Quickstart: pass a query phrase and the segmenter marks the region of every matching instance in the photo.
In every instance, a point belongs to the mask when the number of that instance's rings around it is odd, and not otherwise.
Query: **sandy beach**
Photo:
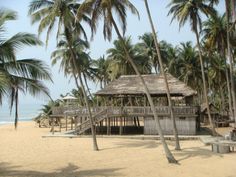
[[[163,149],[160,142],[152,140],[138,140],[107,138],[98,138],[99,152],[93,152],[90,138],[43,138],[41,136],[48,133],[50,129],[44,128],[37,128],[34,122],[21,122],[17,131],[15,131],[12,125],[8,125],[0,126],[0,176],[13,177],[71,177],[84,176],[88,177],[113,176],[123,176],[134,177],[139,176],[162,177],[236,177],[235,165],[236,153],[223,154],[216,154],[211,152],[211,147],[203,145],[200,141],[182,141],[181,144],[183,151],[173,151],[176,158],[179,162],[179,165],[168,164],[165,158]],[[173,142],[168,142],[172,151],[173,149]]]

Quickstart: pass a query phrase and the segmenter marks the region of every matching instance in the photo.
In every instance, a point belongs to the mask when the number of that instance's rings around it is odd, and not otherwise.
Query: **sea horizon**
[[[31,104],[33,103],[23,103],[25,104],[20,104],[18,110],[19,108],[19,114],[18,112],[19,117],[19,121],[29,121],[36,117],[41,112],[40,109],[42,108],[42,104],[37,103]],[[9,105],[7,104],[3,104],[0,108],[0,125],[10,124],[14,123],[14,117],[15,111],[13,108],[11,115],[10,112]]]

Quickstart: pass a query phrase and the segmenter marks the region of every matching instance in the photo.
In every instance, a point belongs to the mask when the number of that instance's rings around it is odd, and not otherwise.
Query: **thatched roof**
[[[104,96],[113,95],[139,95],[144,94],[144,90],[139,77],[136,75],[124,75],[119,78],[115,80],[110,83],[103,89],[97,92],[96,95]],[[170,92],[172,96],[188,96],[195,95],[197,92],[191,88],[187,86],[184,82],[180,81],[176,78],[169,74],[167,74],[168,83],[169,83]],[[152,74],[154,75],[143,75],[143,77],[146,83],[151,94],[152,95],[166,95],[166,89],[163,76],[161,75],[156,75]]]
[[[61,99],[64,100],[77,100],[77,98],[73,96],[69,95],[66,96]]]

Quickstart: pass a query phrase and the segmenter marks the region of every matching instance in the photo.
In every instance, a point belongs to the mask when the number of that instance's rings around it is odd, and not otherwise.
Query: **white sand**
[[[173,151],[174,155],[180,164],[178,165],[168,164],[165,158],[163,149],[159,142],[148,140],[112,139],[99,138],[98,141],[100,151],[95,153],[92,149],[92,142],[90,138],[41,138],[41,136],[48,133],[49,129],[44,128],[38,129],[32,121],[25,123],[20,123],[17,131],[15,131],[12,125],[0,126],[0,176],[19,177],[71,177],[84,176],[88,177],[107,176],[122,176],[135,177],[139,176],[148,177],[236,177],[236,153],[231,153],[223,155],[212,153],[210,146],[205,146],[199,141],[182,141],[181,144],[183,150],[179,152]],[[170,148],[173,150],[173,142],[169,142]]]

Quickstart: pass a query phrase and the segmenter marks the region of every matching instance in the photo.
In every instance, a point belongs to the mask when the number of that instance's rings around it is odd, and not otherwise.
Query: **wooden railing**
[[[152,115],[153,113],[150,107],[127,106],[125,107],[114,107],[108,106],[110,107],[91,107],[91,111],[92,115],[96,115],[98,113],[104,110],[105,110],[107,111],[107,115],[111,116],[128,115],[144,115],[142,116],[148,115]],[[71,107],[57,107],[53,108],[53,114],[56,115],[61,115],[59,114],[75,116],[77,115],[80,116],[88,116],[88,110],[84,107],[75,107],[69,106]],[[196,115],[199,109],[199,107],[195,106],[174,106],[173,109],[175,115]],[[159,106],[155,108],[158,115],[170,115],[170,108],[167,106]]]
[[[108,117],[130,116],[150,116],[154,115],[150,107],[141,107],[135,106],[131,107],[125,106],[127,107],[91,107],[91,112],[93,117],[94,123],[98,123]],[[59,107],[53,108],[52,113],[53,111],[53,115],[68,116],[74,116],[83,117],[85,118],[89,116],[88,110],[84,107],[75,107],[69,106],[71,107]],[[174,114],[178,116],[197,116],[199,108],[200,107],[188,106],[183,106],[179,107],[175,106],[176,107],[173,107]],[[84,132],[89,129],[90,129],[90,123],[89,119],[86,119],[80,123],[75,125],[76,127],[76,131],[79,135],[80,134]],[[155,110],[158,115],[163,116],[169,116],[170,114],[170,108],[167,106],[158,106],[160,107],[155,107]]]
[[[86,121],[82,122],[82,123],[77,125],[76,128],[76,132],[77,130],[78,134],[80,134],[84,132],[90,128],[90,121],[88,118]],[[95,124],[98,123],[103,120],[107,117],[107,109],[105,109],[99,112],[95,115],[94,114],[93,118]]]

